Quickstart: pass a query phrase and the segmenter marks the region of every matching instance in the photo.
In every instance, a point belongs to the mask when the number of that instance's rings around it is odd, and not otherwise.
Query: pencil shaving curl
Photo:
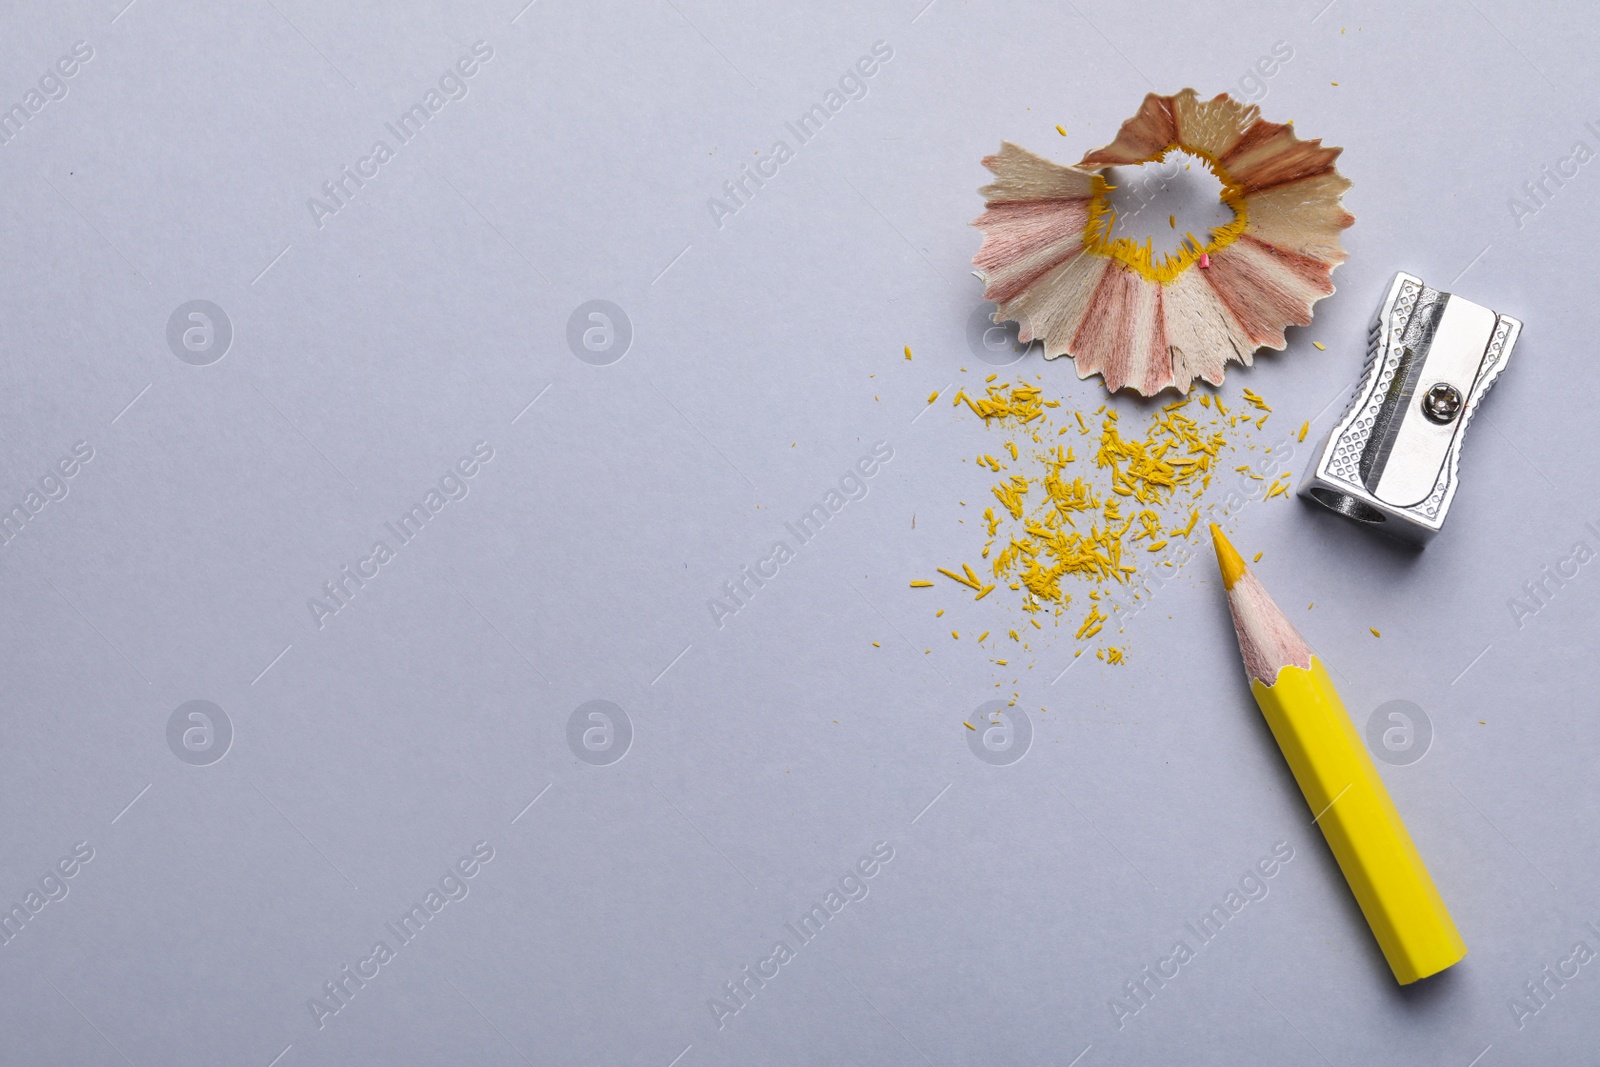
[[[1285,327],[1310,324],[1314,302],[1333,293],[1332,270],[1347,258],[1339,233],[1355,221],[1339,200],[1351,183],[1334,169],[1340,149],[1297,138],[1291,125],[1263,121],[1257,108],[1223,94],[1203,102],[1192,88],[1169,97],[1151,93],[1112,143],[1089,153],[1075,166],[1060,165],[1009,142],[983,161],[996,180],[980,189],[987,207],[974,224],[985,236],[973,262],[986,286],[983,297],[997,303],[994,322],[1017,321],[1021,343],[1043,340],[1045,359],[1072,356],[1079,379],[1100,373],[1109,391],[1129,388],[1150,396],[1170,387],[1186,394],[1196,378],[1220,385],[1229,360],[1249,365],[1257,348],[1285,349]],[[1160,263],[1126,238],[1112,239],[1104,168],[1157,162],[1177,150],[1204,160],[1223,186],[1222,200],[1236,212],[1234,222],[1212,230],[1206,243],[1192,241]]]

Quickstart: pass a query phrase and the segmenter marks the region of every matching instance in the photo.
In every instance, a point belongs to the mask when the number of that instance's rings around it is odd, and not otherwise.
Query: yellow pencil
[[[1325,669],[1215,524],[1210,527],[1243,659],[1258,704],[1398,983],[1407,984],[1447,969],[1465,956],[1468,951]]]

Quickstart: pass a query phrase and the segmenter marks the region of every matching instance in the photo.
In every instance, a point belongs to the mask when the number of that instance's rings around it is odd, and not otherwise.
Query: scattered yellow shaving
[[[961,584],[969,586],[974,589],[979,589],[979,584],[975,581],[969,581],[966,577],[954,573],[944,568],[935,568],[939,573]]]
[[[1075,636],[1080,639],[1092,637],[1100,632],[1107,618],[1099,609],[1098,605],[1092,605],[1090,611],[1079,628]]]
[[[969,563],[937,569],[940,575],[972,591],[977,601],[1004,587],[1016,598],[1000,597],[1024,611],[1037,630],[1046,616],[1069,624],[1078,641],[1090,642],[1111,624],[1131,593],[1101,600],[1101,588],[1132,585],[1141,569],[1172,562],[1163,555],[1193,534],[1202,517],[1201,497],[1216,476],[1230,469],[1265,483],[1267,479],[1247,465],[1224,464],[1224,457],[1243,459],[1243,434],[1262,427],[1273,408],[1248,388],[1240,394],[1251,417],[1232,412],[1215,393],[1200,391],[1150,410],[1103,405],[1097,410],[1071,410],[1071,419],[1055,424],[1052,412],[1061,402],[1046,399],[1043,388],[1025,381],[1002,381],[990,373],[979,396],[958,388],[950,402],[981,418],[989,429],[1009,433],[1001,442],[1009,461],[984,452],[974,462],[996,478],[989,487],[995,504],[986,508],[979,556],[986,573],[980,576]],[[1093,445],[1081,458],[1063,444],[1052,443],[1073,426]],[[1099,657],[1108,664],[1125,662],[1125,649],[1106,646]],[[1287,494],[1287,474],[1271,482],[1264,498]],[[1082,615],[1074,611],[1073,596],[1087,594]],[[1016,629],[1005,631],[1020,643]]]

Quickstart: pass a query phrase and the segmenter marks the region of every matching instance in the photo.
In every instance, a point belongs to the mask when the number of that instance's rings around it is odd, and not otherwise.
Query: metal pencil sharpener
[[[1299,493],[1345,516],[1412,544],[1424,545],[1441,529],[1457,487],[1460,450],[1468,422],[1512,354],[1522,322],[1426,285],[1417,276],[1398,272],[1369,330],[1366,366],[1351,405],[1335,426],[1302,483]]]

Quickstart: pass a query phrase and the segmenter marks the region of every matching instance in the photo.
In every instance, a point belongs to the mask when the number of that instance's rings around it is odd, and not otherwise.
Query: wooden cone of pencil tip
[[[1405,985],[1443,970],[1464,958],[1468,951],[1325,669],[1215,524],[1211,528],[1223,582],[1253,694],[1274,736],[1397,981]]]
[[[1216,525],[1212,524],[1210,528],[1241,652],[1247,672],[1251,678],[1272,686],[1282,666],[1291,665],[1310,671],[1312,654],[1308,645],[1283,614]]]
[[[1296,138],[1291,125],[1264,121],[1257,108],[1222,94],[1207,102],[1189,88],[1173,96],[1150,94],[1112,143],[1087,154],[1077,166],[1060,165],[1008,142],[982,162],[997,178],[981,189],[987,208],[974,223],[985,235],[973,262],[986,286],[983,298],[997,302],[994,322],[1018,321],[1020,342],[1043,341],[1045,359],[1071,356],[1080,379],[1099,373],[1109,391],[1130,388],[1149,396],[1170,387],[1185,394],[1196,378],[1220,385],[1229,360],[1249,365],[1257,348],[1285,349],[1285,326],[1310,324],[1314,302],[1335,292],[1330,273],[1346,258],[1339,236],[1354,220],[1339,200],[1350,184],[1333,166],[1341,150]],[[1157,264],[1148,245],[1109,236],[1114,221],[1102,168],[1158,162],[1173,152],[1189,153],[1208,167],[1223,186],[1222,199],[1235,213],[1234,221],[1210,231],[1207,240],[1191,237]]]

